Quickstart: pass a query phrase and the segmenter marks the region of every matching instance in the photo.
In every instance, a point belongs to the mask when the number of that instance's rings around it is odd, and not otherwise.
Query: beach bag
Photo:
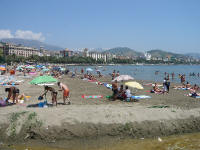
[[[43,100],[43,96],[39,96],[38,99],[39,100]]]
[[[0,104],[1,108],[2,106],[6,106],[6,101],[2,100],[0,100]]]
[[[191,97],[197,98],[195,97],[197,96],[199,96],[195,93],[192,93]]]

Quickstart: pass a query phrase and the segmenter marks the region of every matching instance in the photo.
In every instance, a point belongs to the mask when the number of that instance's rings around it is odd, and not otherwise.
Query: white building
[[[144,54],[146,60],[151,60],[151,54],[150,54],[146,52]]]
[[[87,48],[85,48],[83,54],[84,57],[90,57],[96,60],[97,61],[99,59],[103,59],[105,63],[106,61],[107,63],[107,60],[109,56],[109,54],[106,54],[98,52],[89,52]]]
[[[4,55],[12,55],[14,54],[18,56],[28,57],[34,55],[40,55],[40,53],[38,49],[30,47],[26,47],[21,45],[16,45],[8,43],[7,42],[4,46],[3,51]]]

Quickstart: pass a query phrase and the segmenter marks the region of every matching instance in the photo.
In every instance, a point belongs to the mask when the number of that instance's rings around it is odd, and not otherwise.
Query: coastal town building
[[[16,45],[8,43],[6,43],[3,48],[3,51],[4,55],[14,55],[12,54],[19,56],[28,57],[34,55],[38,55],[39,57],[40,53],[39,50],[37,48],[27,47],[20,45]]]
[[[89,52],[87,48],[85,48],[83,54],[84,57],[90,57],[96,60],[97,61],[98,59],[102,59],[104,62],[108,62],[107,61],[110,55],[108,54],[97,52]]]
[[[151,54],[150,54],[146,52],[144,54],[146,60],[151,60]]]
[[[67,47],[65,50],[61,51],[60,52],[61,57],[70,57],[74,55],[74,52],[73,51],[68,49]]]

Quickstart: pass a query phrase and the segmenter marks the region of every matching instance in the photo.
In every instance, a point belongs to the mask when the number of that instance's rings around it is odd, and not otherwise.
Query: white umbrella
[[[134,78],[129,75],[121,75],[115,78],[114,79],[113,81],[112,79],[113,83],[116,79],[118,82],[121,81],[133,80]]]
[[[93,69],[89,68],[87,68],[86,71],[93,71]]]

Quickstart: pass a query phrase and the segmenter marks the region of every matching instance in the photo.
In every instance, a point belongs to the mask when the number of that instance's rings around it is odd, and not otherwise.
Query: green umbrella
[[[41,84],[52,83],[57,82],[57,80],[51,76],[43,75],[45,76],[41,76],[37,77],[30,82],[32,84]]]

